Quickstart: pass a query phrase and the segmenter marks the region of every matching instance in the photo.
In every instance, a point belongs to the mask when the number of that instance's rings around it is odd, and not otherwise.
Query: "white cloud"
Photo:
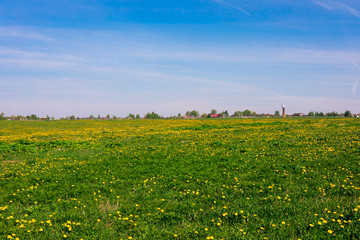
[[[313,0],[314,3],[328,10],[338,10],[346,12],[356,17],[360,18],[360,11],[356,10],[356,9],[351,7],[348,5],[341,2],[336,1],[318,0]]]
[[[39,115],[50,114],[60,116],[72,115],[107,114],[107,113],[124,116],[130,112],[143,114],[149,111],[155,111],[163,115],[171,115],[188,110],[196,109],[202,112],[208,112],[213,108],[231,112],[248,108],[254,111],[273,113],[283,102],[289,107],[288,112],[315,111],[343,111],[348,105],[350,110],[359,103],[357,92],[358,70],[354,68],[360,60],[359,50],[325,50],[321,48],[291,48],[260,46],[247,46],[243,44],[222,45],[222,49],[210,44],[202,46],[198,43],[189,43],[153,37],[141,37],[135,42],[130,38],[123,39],[122,33],[104,32],[98,36],[89,30],[76,32],[63,30],[59,39],[56,30],[48,30],[56,40],[49,45],[38,44],[34,47],[21,45],[11,48],[0,47],[0,81],[1,95],[7,100],[0,102],[0,106],[6,114],[17,114],[12,112],[16,110],[20,114],[25,114],[28,109]],[[311,92],[306,89],[306,85],[314,87],[314,93],[329,97],[335,90],[338,98],[314,98]],[[284,94],[299,94],[302,89],[307,97],[288,96],[278,97]],[[352,102],[347,100],[352,95]],[[338,94],[340,87],[342,92]]]
[[[232,8],[238,10],[243,13],[247,15],[251,15],[251,14],[242,8],[239,7],[233,4],[229,1],[225,0],[214,0],[214,2],[216,2],[220,4],[221,5]]]
[[[28,39],[44,41],[49,41],[53,40],[51,37],[44,35],[34,31],[29,30],[29,28],[16,27],[12,26],[0,26],[0,36],[5,37],[23,38]]]
[[[326,50],[306,48],[285,48],[245,47],[237,46],[230,48],[224,48],[220,49],[216,48],[209,48],[185,50],[171,50],[157,49],[151,50],[141,49],[127,52],[126,55],[145,59],[177,61],[206,62],[231,63],[252,63],[287,64],[353,64],[354,59],[360,59],[360,52],[340,50]]]
[[[75,67],[80,65],[84,62],[86,62],[86,59],[76,56],[72,55],[60,54],[51,54],[42,52],[28,51],[21,50],[17,49],[7,48],[0,48],[0,66],[10,69],[11,68],[22,68],[34,70],[45,69],[47,70],[52,69],[62,69],[70,67]]]
[[[351,94],[352,92],[352,94],[353,99],[356,95],[357,88],[358,84],[358,81],[355,81],[353,84]]]
[[[286,107],[288,113],[290,114],[298,112],[308,113],[310,111],[316,111],[329,112],[336,111],[342,114],[346,110],[351,110],[351,112],[360,112],[359,105],[360,107],[360,99],[348,99],[333,97],[314,97],[292,96],[282,96],[278,97],[274,97],[268,100],[273,103],[274,101],[284,103]]]

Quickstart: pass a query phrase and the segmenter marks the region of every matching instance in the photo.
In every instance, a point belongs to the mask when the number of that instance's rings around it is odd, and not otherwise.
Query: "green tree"
[[[94,119],[95,117],[91,114],[89,117],[89,119]]]
[[[350,110],[346,110],[344,114],[345,117],[351,117],[352,115]]]
[[[241,111],[235,111],[234,114],[234,116],[239,117],[244,115],[245,114]]]
[[[17,115],[15,118],[15,120],[24,120],[25,118],[25,117],[21,115]]]
[[[313,111],[310,111],[308,114],[308,116],[312,117],[316,115],[315,114]]]
[[[5,120],[5,118],[4,113],[1,113],[0,116],[0,120]]]
[[[201,115],[201,118],[207,118],[208,116],[208,114],[204,113]]]
[[[323,117],[324,115],[324,113],[322,112],[315,112],[315,116],[318,117]]]
[[[180,118],[182,117],[181,113],[178,113],[177,117]]]
[[[190,112],[190,116],[197,117],[199,116],[199,112],[195,110],[193,110]]]
[[[140,119],[140,115],[138,114],[136,114],[136,119]]]
[[[279,110],[276,110],[274,114],[274,116],[279,117],[280,115],[280,114]]]
[[[250,110],[246,109],[245,111],[244,109],[243,115],[246,116],[250,116],[252,112]]]
[[[145,116],[145,118],[150,119],[158,119],[163,118],[161,116],[153,112],[151,113],[147,113]]]
[[[332,112],[326,113],[326,116],[333,117],[340,116],[340,114],[334,111]]]
[[[30,114],[32,115],[28,116],[28,119],[31,120],[38,120],[38,118],[36,114]]]
[[[223,113],[222,111],[222,115],[225,117],[229,117],[229,114],[227,110],[226,109]]]
[[[211,112],[211,114],[217,114],[217,110],[216,109],[212,109]]]

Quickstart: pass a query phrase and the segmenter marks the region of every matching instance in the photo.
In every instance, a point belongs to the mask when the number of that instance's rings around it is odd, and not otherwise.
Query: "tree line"
[[[232,118],[241,117],[280,117],[280,113],[277,109],[273,114],[259,114],[255,112],[248,109],[241,111],[235,111],[231,116],[227,110],[219,112],[215,109],[211,109],[210,113],[204,113],[200,114],[198,110],[190,110],[185,112],[185,114],[178,113],[177,115],[165,117],[158,114],[154,112],[149,112],[142,117],[138,114],[129,113],[126,117],[123,118],[108,114],[105,116],[101,116],[99,113],[96,118],[93,114],[88,117],[75,117],[74,115],[63,117],[57,120],[69,120],[92,119],[146,119],[185,118],[223,118],[234,117]],[[310,111],[307,115],[302,113],[295,113],[291,115],[287,115],[287,117],[298,117],[302,116],[313,117],[359,117],[360,114],[354,114],[349,110],[347,110],[343,113],[339,113],[334,111],[325,113],[319,112]],[[27,116],[17,115],[5,116],[5,113],[0,113],[0,120],[55,120],[55,117],[50,117],[47,115],[42,117],[32,114]]]

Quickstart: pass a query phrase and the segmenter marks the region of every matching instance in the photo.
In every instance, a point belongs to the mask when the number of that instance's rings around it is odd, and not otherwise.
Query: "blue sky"
[[[165,116],[176,115],[194,109],[205,114],[214,109],[231,113],[238,110],[250,109],[259,113],[273,113],[285,104],[288,113],[316,111],[360,112],[360,1],[348,0],[299,0],[287,1],[283,0],[263,1],[208,0],[156,1],[152,0],[78,1],[2,0],[0,6],[0,111],[8,115],[28,114],[47,115],[58,117],[71,115],[87,117],[91,114],[126,116],[130,113],[143,115],[153,111]]]

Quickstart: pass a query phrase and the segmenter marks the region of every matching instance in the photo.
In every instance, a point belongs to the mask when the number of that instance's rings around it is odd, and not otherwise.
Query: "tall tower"
[[[285,107],[283,103],[282,105],[282,117],[286,118],[284,117],[286,117],[285,112]]]

